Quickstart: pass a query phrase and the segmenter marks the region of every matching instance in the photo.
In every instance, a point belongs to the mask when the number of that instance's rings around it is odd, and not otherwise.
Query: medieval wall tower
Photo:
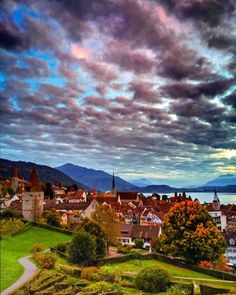
[[[44,192],[42,190],[38,176],[35,168],[34,166],[30,177],[30,181],[31,187],[26,190],[23,194],[22,199],[22,212],[24,219],[28,220],[32,220],[36,221],[42,217],[43,209]]]

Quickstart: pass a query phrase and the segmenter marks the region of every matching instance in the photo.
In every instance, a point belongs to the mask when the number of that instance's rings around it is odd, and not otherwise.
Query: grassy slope
[[[18,259],[24,256],[30,255],[30,252],[33,244],[37,243],[41,243],[48,248],[62,242],[67,242],[71,240],[71,236],[41,228],[33,227],[28,230],[20,234],[13,237],[8,237],[0,241],[0,247],[1,255],[0,257],[1,261],[0,284],[0,291],[4,290],[17,280],[22,274],[24,270],[22,266],[18,263]]]
[[[142,268],[149,266],[157,266],[168,271],[171,276],[178,276],[183,277],[198,278],[215,279],[215,278],[209,275],[204,274],[190,270],[176,266],[159,261],[155,260],[130,260],[132,261],[122,263],[112,264],[112,267],[116,268],[118,273],[119,272],[134,272],[138,271]]]

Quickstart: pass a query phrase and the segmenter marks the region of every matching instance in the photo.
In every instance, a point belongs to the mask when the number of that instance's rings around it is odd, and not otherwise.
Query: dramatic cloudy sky
[[[186,184],[203,183],[217,175],[236,172],[236,141],[235,137],[236,105],[236,0],[61,0],[20,1],[2,0],[0,6],[0,63],[2,139],[1,157],[15,160],[24,160],[54,166],[69,162],[110,172],[114,168],[117,175],[127,179],[143,177],[154,179],[159,183],[171,183]]]

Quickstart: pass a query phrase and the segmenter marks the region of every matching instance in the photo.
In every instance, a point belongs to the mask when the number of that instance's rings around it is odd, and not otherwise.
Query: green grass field
[[[65,234],[60,233],[37,227],[32,227],[24,232],[18,235],[5,238],[0,241],[0,249],[1,253],[0,258],[1,263],[0,282],[0,292],[7,288],[19,278],[22,274],[24,270],[22,266],[18,263],[18,259],[24,256],[30,255],[31,251],[32,245],[36,243],[42,243],[47,248],[57,245],[58,243],[62,243],[70,241],[72,237]]]
[[[142,268],[150,266],[157,266],[162,269],[166,270],[171,276],[175,276],[183,278],[188,278],[207,279],[216,280],[218,279],[214,277],[209,275],[194,271],[184,268],[166,263],[156,260],[129,260],[131,261],[120,263],[115,263],[111,265],[109,265],[113,270],[115,269],[117,273],[131,272],[135,273],[141,270]],[[232,283],[212,281],[210,283],[218,285],[228,288],[232,287]],[[195,280],[189,280],[179,279],[177,280],[189,282],[193,281]],[[200,281],[196,280],[195,281],[196,283],[200,283]],[[203,280],[202,283],[209,283]]]

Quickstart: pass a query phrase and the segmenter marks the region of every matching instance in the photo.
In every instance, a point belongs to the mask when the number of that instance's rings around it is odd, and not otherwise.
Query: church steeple
[[[212,205],[214,210],[220,210],[220,201],[216,191],[216,190],[215,188],[214,194],[213,201]]]
[[[115,179],[114,172],[113,170],[112,184],[112,194],[115,194],[116,190],[115,192]]]

